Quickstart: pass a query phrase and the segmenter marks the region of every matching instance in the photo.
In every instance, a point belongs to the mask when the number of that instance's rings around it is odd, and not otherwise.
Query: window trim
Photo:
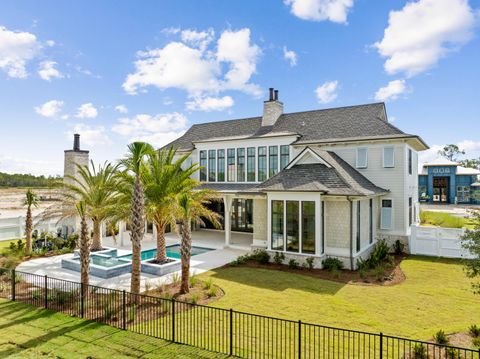
[[[356,168],[363,169],[368,168],[368,148],[366,147],[361,147],[356,149]],[[359,163],[359,152],[363,150],[365,150],[365,164],[364,166],[360,166]]]
[[[383,168],[395,168],[395,147],[393,146],[388,146],[384,147],[382,153],[383,151]],[[385,161],[386,158],[385,153],[385,152],[387,149],[391,149],[392,151],[392,163],[391,165],[387,165]]]

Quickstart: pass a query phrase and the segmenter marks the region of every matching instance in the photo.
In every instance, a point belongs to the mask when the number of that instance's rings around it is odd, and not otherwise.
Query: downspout
[[[351,270],[354,270],[353,253],[353,202],[351,198],[349,197],[347,197],[348,202],[349,200],[350,206],[350,264]]]

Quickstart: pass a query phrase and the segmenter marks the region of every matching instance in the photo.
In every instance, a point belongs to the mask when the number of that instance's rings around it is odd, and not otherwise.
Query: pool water
[[[128,263],[128,262],[120,260],[119,259],[114,257],[110,257],[106,258],[106,257],[92,255],[90,259],[90,263],[96,265],[109,268],[112,267]]]
[[[166,253],[167,257],[175,259],[180,259],[180,244],[168,246],[166,248]],[[141,259],[142,261],[146,260],[150,260],[156,258],[157,249],[151,249],[149,250],[145,250],[141,252]],[[193,256],[208,252],[214,250],[212,249],[192,246],[191,255]],[[120,256],[119,258],[131,259],[133,255],[129,254],[129,255]]]

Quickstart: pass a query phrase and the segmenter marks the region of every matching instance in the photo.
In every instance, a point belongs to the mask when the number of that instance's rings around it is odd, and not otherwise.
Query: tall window
[[[325,251],[325,203],[323,200],[321,203],[321,237],[322,255]]]
[[[357,149],[356,160],[356,167],[359,168],[367,168],[368,164],[368,152],[367,148],[359,148]]]
[[[301,207],[302,229],[302,253],[315,253],[315,201],[301,201],[302,209]]]
[[[245,180],[245,148],[238,148],[237,151],[237,181],[240,182],[244,182]]]
[[[357,222],[356,241],[356,251],[359,252],[361,247],[361,202],[359,201],[357,201]]]
[[[369,202],[369,242],[370,244],[373,243],[373,199],[370,199]]]
[[[235,181],[235,149],[228,149],[227,152],[227,179],[230,183]]]
[[[284,250],[284,201],[274,200],[271,203],[271,211],[272,215],[271,230],[272,239],[271,248],[274,250]]]
[[[388,168],[393,168],[394,166],[394,147],[385,147],[383,150],[383,167]]]
[[[392,200],[390,199],[383,199],[381,202],[381,229],[389,230],[392,229],[393,213],[392,214],[393,210]]]
[[[254,147],[251,147],[247,148],[247,181],[252,182],[256,181],[255,180],[255,156],[256,148]]]
[[[200,167],[200,181],[206,181],[207,179],[207,151],[202,150],[201,152],[200,150],[200,159],[199,163]]]
[[[269,146],[269,177],[271,177],[278,173],[278,146]]]
[[[209,150],[208,153],[208,167],[209,179],[207,179],[211,182],[215,182],[216,180],[216,150]]]
[[[280,147],[280,167],[282,171],[288,164],[289,162],[289,146],[287,145],[283,145],[281,146]]]
[[[299,201],[286,201],[286,250],[292,252],[299,252],[299,224]]]
[[[413,160],[413,153],[411,149],[409,149],[408,152],[408,170],[410,175],[412,174],[412,170],[413,168],[412,164]]]
[[[258,147],[258,181],[263,182],[261,181],[265,181],[267,178],[267,151],[266,147],[262,146],[263,147]]]
[[[411,226],[413,221],[413,202],[412,197],[409,197],[408,201],[409,209],[409,226]]]
[[[217,173],[217,179],[220,183],[221,182],[225,181],[225,150],[221,149],[217,151],[217,168],[218,166]]]

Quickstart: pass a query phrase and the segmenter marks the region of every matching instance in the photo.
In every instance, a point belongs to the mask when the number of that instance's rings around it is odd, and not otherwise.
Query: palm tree
[[[143,239],[145,226],[145,203],[143,185],[141,180],[141,176],[145,166],[145,157],[155,152],[152,146],[143,142],[134,142],[128,146],[128,155],[119,163],[124,167],[126,171],[124,178],[128,180],[128,172],[132,173],[134,177],[133,188],[131,192],[130,222],[132,247],[132,264],[131,287],[131,292],[135,294],[140,293],[141,250],[141,240]],[[137,300],[135,295],[134,300]]]
[[[77,212],[80,217],[80,232],[79,236],[80,246],[80,254],[81,274],[82,292],[82,296],[85,296],[88,290],[89,280],[90,249],[90,238],[88,234],[88,227],[86,218],[87,214],[87,210],[85,202],[81,201],[76,204],[76,208]]]
[[[185,294],[189,292],[189,286],[190,264],[192,240],[191,239],[191,223],[203,224],[203,218],[208,219],[216,228],[220,227],[219,218],[219,214],[207,208],[207,205],[217,198],[217,192],[207,189],[193,189],[179,194],[178,201],[180,215],[177,222],[181,239],[181,281],[180,294]]]
[[[172,148],[171,149],[158,151],[149,155],[145,171],[142,175],[142,180],[144,184],[145,198],[145,209],[147,219],[155,225],[156,229],[156,236],[157,248],[156,259],[157,263],[163,263],[167,261],[166,253],[165,232],[167,225],[175,228],[176,215],[178,211],[177,194],[191,189],[198,183],[189,177],[199,169],[197,165],[190,165],[183,171],[182,166],[188,158],[190,154],[186,154],[175,160],[176,150]]]
[[[105,162],[103,166],[99,165],[97,169],[92,160],[91,165],[91,169],[87,166],[77,166],[80,177],[68,176],[68,178],[72,180],[71,184],[65,184],[65,187],[75,195],[79,199],[85,202],[87,210],[87,217],[92,220],[93,228],[93,235],[91,247],[92,251],[103,250],[102,241],[101,226],[104,221],[113,216],[115,206],[118,195],[117,188],[117,184],[118,180],[116,176],[118,166]]]
[[[26,254],[30,254],[32,250],[32,239],[33,223],[32,210],[32,206],[38,207],[38,199],[36,194],[29,188],[26,193],[26,196],[24,204],[27,206],[27,210],[25,224],[26,239],[25,252]]]

